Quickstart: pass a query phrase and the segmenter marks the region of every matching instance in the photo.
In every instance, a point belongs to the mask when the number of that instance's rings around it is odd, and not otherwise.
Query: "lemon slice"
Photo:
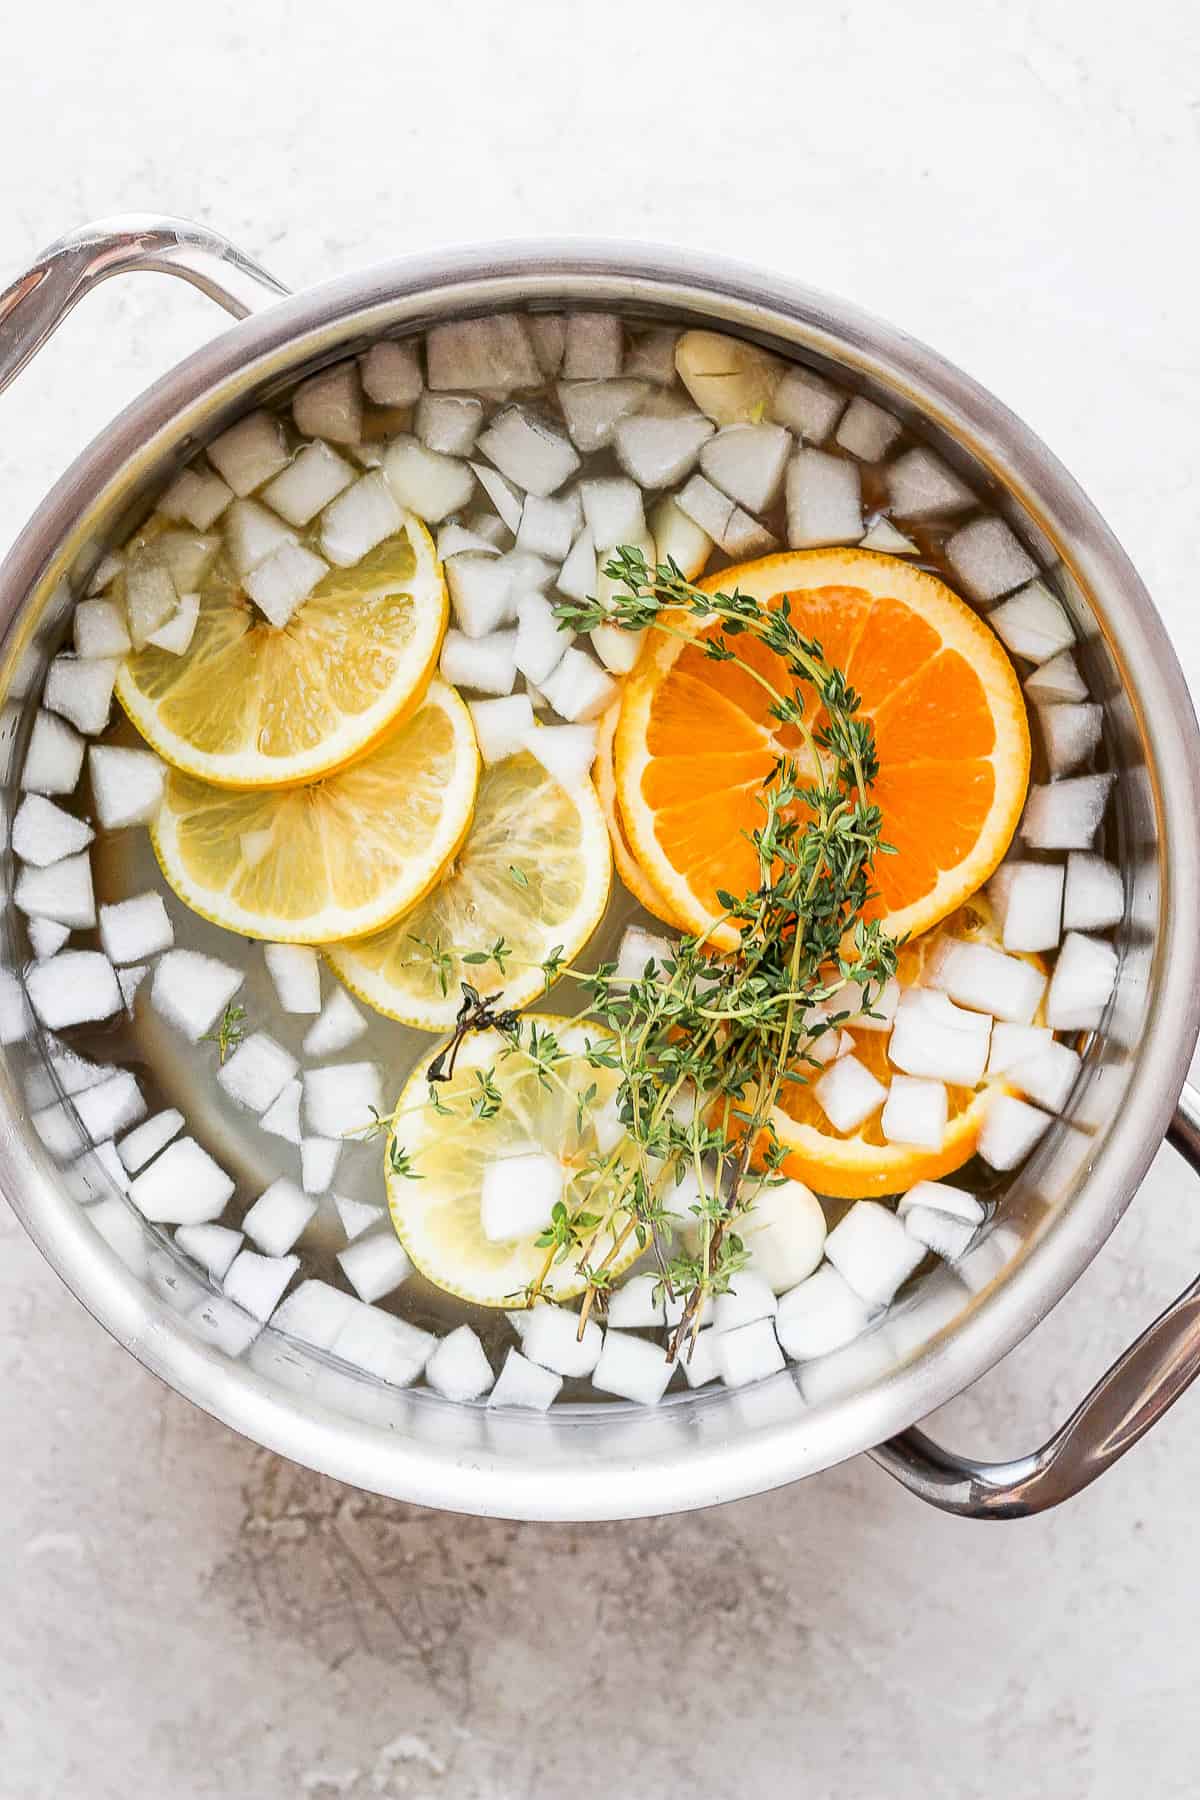
[[[568,792],[527,752],[521,752],[482,770],[472,824],[460,850],[436,886],[408,913],[376,937],[329,946],[325,953],[336,974],[356,995],[378,1011],[418,1028],[440,1032],[452,1026],[462,998],[460,983],[465,980],[486,996],[503,992],[507,1005],[521,1008],[536,998],[547,985],[542,965],[555,949],[568,964],[597,926],[607,902],[612,871],[603,812],[589,784]],[[465,962],[464,955],[485,955],[502,938],[507,949],[501,961]]]
[[[151,646],[127,658],[118,674],[116,694],[133,723],[150,744],[172,765],[215,784],[239,787],[279,786],[313,780],[354,758],[416,708],[434,669],[447,618],[447,593],[428,532],[410,513],[399,531],[350,569],[331,569],[282,630],[272,626],[250,601],[223,550],[199,585],[200,611],[191,644],[181,657]]]
[[[164,875],[181,900],[210,921],[243,935],[277,941],[320,943],[376,930],[410,908],[436,881],[468,830],[478,778],[478,754],[468,709],[454,690],[435,680],[414,716],[357,762],[305,787],[268,791],[223,789],[172,768],[151,838]]]
[[[492,1031],[471,1036],[461,1044],[452,1080],[438,1085],[439,1110],[428,1102],[428,1059],[415,1067],[400,1096],[385,1168],[391,1213],[396,1232],[415,1265],[442,1290],[487,1307],[521,1306],[525,1291],[543,1270],[548,1252],[536,1245],[536,1236],[497,1243],[484,1237],[481,1221],[481,1186],[486,1165],[508,1156],[542,1150],[560,1160],[565,1178],[561,1200],[571,1214],[581,1211],[603,1218],[589,1260],[601,1263],[628,1221],[623,1211],[608,1218],[595,1167],[600,1157],[592,1120],[619,1085],[618,1071],[593,1067],[585,1055],[587,1045],[610,1042],[602,1028],[549,1015],[527,1015],[521,1041],[530,1025],[552,1033],[564,1055],[554,1063],[552,1078],[544,1081],[526,1049],[512,1051],[507,1039]],[[559,1302],[579,1295],[587,1284],[577,1271],[578,1255],[552,1267],[543,1291]],[[499,1091],[500,1105],[489,1117],[478,1117],[472,1110],[481,1093],[479,1075],[486,1070]],[[631,1231],[609,1266],[619,1275],[642,1253]],[[411,1176],[395,1173],[390,1153],[393,1142],[408,1155]],[[594,1085],[596,1094],[579,1115],[576,1100]]]

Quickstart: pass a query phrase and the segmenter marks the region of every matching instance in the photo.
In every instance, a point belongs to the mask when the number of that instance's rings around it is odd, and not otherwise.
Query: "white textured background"
[[[932,1516],[861,1461],[796,1489],[701,1516],[624,1526],[539,1528],[465,1521],[366,1499],[259,1454],[164,1391],[91,1324],[6,1215],[0,1216],[0,1545],[0,1791],[6,1800],[353,1800],[421,1795],[483,1800],[800,1796],[805,1800],[1128,1800],[1194,1796],[1200,1396],[1188,1396],[1134,1455],[1071,1507],[1038,1521],[987,1528]],[[0,76],[0,286],[68,225],[118,210],[167,210],[211,221],[295,286],[414,247],[519,233],[574,232],[668,238],[766,264],[851,296],[940,347],[1024,415],[1078,475],[1135,557],[1200,691],[1196,203],[1200,158],[1200,19],[1191,0],[1112,8],[1087,0],[817,0],[646,0],[311,4],[62,0],[6,14]],[[1028,1449],[1193,1270],[1200,1255],[1197,1184],[1166,1152],[1106,1252],[1046,1325],[937,1424],[965,1446],[995,1454]],[[0,547],[116,407],[222,324],[216,311],[181,285],[142,276],[94,294],[0,406]]]

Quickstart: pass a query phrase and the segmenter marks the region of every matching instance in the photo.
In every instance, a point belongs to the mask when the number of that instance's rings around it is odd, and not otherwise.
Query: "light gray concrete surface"
[[[373,1800],[374,1795],[516,1800],[802,1795],[807,1800],[1127,1799],[1193,1796],[1200,1398],[1188,1396],[1135,1454],[1074,1505],[1039,1521],[984,1528],[928,1514],[863,1461],[789,1491],[706,1514],[630,1525],[539,1528],[457,1519],[369,1499],[289,1467],[230,1435],[160,1387],[82,1314],[7,1214],[0,1214],[4,1592],[0,1615],[0,1792],[6,1800]],[[1200,167],[1200,19],[1184,0],[1152,0],[1131,12],[1070,0],[869,0],[850,5],[610,0],[597,9],[538,0],[318,7],[293,0],[101,7],[70,1],[7,16],[0,74],[0,285],[66,226],[115,210],[170,210],[210,220],[295,285],[436,241],[554,231],[669,238],[768,264],[852,296],[940,347],[1024,414],[1083,481],[1135,556],[1200,689],[1196,190]],[[1197,1266],[1197,1183],[1164,1151],[1133,1210],[1077,1289],[1017,1352],[935,1423],[976,1451],[1016,1453],[1043,1433]],[[93,295],[0,407],[0,544],[120,403],[221,324],[207,304],[177,285],[143,278]]]

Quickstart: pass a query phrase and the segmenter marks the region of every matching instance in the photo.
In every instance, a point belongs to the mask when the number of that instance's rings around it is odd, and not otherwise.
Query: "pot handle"
[[[1114,1363],[1068,1420],[1039,1450],[1008,1462],[982,1463],[957,1455],[914,1428],[871,1451],[874,1460],[915,1495],[944,1511],[979,1519],[1012,1519],[1044,1511],[1079,1493],[1131,1448],[1174,1403],[1200,1372],[1200,1280],[1199,1276]],[[1167,1139],[1200,1174],[1200,1092],[1185,1084]]]
[[[133,214],[121,215],[82,226],[51,244],[27,271],[0,295],[0,392],[8,385],[45,343],[81,297],[102,280],[134,270],[167,273],[182,277],[240,319],[288,295],[289,290],[220,234],[192,222],[167,216]]]

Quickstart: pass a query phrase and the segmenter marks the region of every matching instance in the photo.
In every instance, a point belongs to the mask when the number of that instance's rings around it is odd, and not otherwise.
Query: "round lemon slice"
[[[152,839],[164,876],[183,902],[210,921],[243,935],[277,941],[323,943],[375,930],[410,909],[436,881],[468,830],[478,779],[478,754],[468,709],[454,690],[435,680],[414,716],[357,762],[307,787],[232,791],[170,769]]]
[[[328,946],[325,953],[336,974],[356,995],[378,1011],[418,1028],[439,1032],[452,1027],[466,980],[484,997],[503,993],[507,1006],[525,1007],[547,987],[543,965],[553,951],[568,964],[593,932],[604,911],[610,887],[611,863],[603,813],[590,784],[568,792],[527,752],[521,752],[482,770],[473,821],[459,852],[434,888],[397,922],[372,938]]]
[[[276,787],[313,780],[356,757],[415,709],[433,673],[447,619],[447,593],[429,534],[411,513],[397,532],[350,569],[330,569],[284,627],[279,630],[252,604],[223,549],[199,586],[200,610],[191,643],[182,656],[150,646],[124,660],[115,692],[132,722],[155,750],[174,766],[211,783],[236,787]]]
[[[513,1051],[507,1038],[491,1031],[468,1037],[460,1047],[451,1081],[437,1084],[438,1109],[429,1104],[428,1059],[415,1068],[400,1095],[384,1165],[395,1231],[416,1266],[441,1289],[472,1302],[492,1307],[519,1307],[545,1267],[549,1251],[536,1244],[537,1234],[502,1242],[488,1241],[481,1223],[481,1193],[485,1168],[504,1158],[541,1151],[559,1160],[563,1174],[562,1201],[571,1215],[581,1212],[601,1222],[584,1233],[589,1262],[601,1264],[623,1232],[629,1216],[605,1205],[606,1180],[597,1172],[606,1161],[598,1146],[593,1120],[619,1086],[619,1072],[590,1064],[585,1053],[589,1042],[601,1047],[610,1040],[601,1028],[549,1015],[528,1015],[522,1023],[521,1043],[527,1047],[529,1026],[551,1034],[560,1052],[547,1079],[525,1048]],[[549,1268],[542,1291],[555,1301],[566,1301],[585,1290],[577,1252]],[[608,1265],[615,1275],[624,1272],[642,1251],[631,1230]],[[500,1104],[479,1106],[484,1074]],[[408,1175],[395,1172],[392,1146],[405,1153]]]

